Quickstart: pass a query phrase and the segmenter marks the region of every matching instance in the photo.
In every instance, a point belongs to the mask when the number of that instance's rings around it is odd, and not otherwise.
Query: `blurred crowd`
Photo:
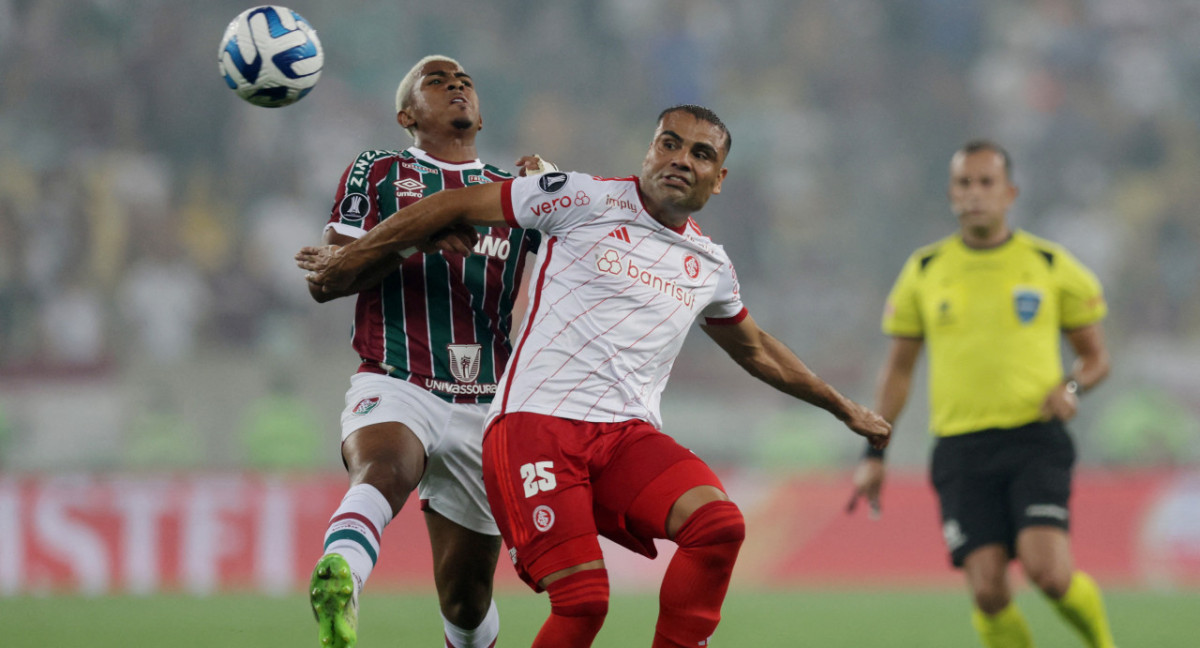
[[[990,136],[1011,150],[1021,194],[1014,217],[1018,226],[1065,244],[1098,273],[1107,290],[1116,373],[1085,419],[1084,458],[1103,463],[1174,465],[1200,462],[1200,315],[1200,39],[1200,4],[1191,0],[603,0],[583,3],[492,1],[289,3],[317,28],[326,52],[325,71],[313,93],[296,106],[270,111],[241,102],[216,73],[216,46],[227,22],[249,4],[225,0],[0,0],[0,467],[55,464],[29,448],[95,433],[102,465],[127,465],[143,454],[147,465],[323,465],[334,431],[346,376],[353,370],[347,305],[312,305],[291,259],[295,249],[318,240],[340,173],[361,149],[406,147],[409,139],[393,121],[392,94],[401,75],[423,54],[456,56],[476,79],[483,105],[482,158],[502,166],[535,151],[563,168],[610,176],[636,173],[659,109],[675,103],[702,103],[722,114],[734,136],[725,190],[699,218],[702,227],[732,253],[750,310],[823,376],[868,403],[885,341],[878,327],[882,301],[902,261],[913,249],[954,231],[945,196],[948,157],[964,140]],[[677,431],[728,460],[754,463],[785,449],[805,465],[829,465],[857,451],[855,444],[796,437],[796,421],[821,427],[805,409],[771,399],[734,442],[722,428]],[[745,416],[704,394],[749,390],[714,346],[696,334],[668,389],[683,425]],[[905,416],[902,460],[923,460],[923,403],[916,398]],[[105,417],[81,411],[66,419],[92,423],[63,433],[43,404],[66,410],[108,398]],[[94,398],[75,398],[78,384],[114,386]],[[216,384],[232,392],[219,406],[204,402]]]

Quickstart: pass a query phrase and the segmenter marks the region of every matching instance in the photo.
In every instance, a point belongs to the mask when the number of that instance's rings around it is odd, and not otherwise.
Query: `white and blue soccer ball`
[[[309,93],[318,81],[323,65],[324,53],[316,32],[306,20],[293,10],[276,5],[253,7],[241,13],[227,27],[218,52],[220,73],[229,87],[249,103],[265,107],[282,107],[294,103]]]

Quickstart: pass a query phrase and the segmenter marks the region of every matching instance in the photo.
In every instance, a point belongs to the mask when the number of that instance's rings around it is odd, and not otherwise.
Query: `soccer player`
[[[949,200],[961,226],[956,234],[916,251],[906,262],[887,300],[882,329],[893,339],[880,379],[876,410],[893,423],[905,404],[915,363],[925,342],[929,343],[931,428],[937,438],[932,457],[932,480],[940,501],[944,537],[953,566],[962,569],[974,602],[973,623],[986,647],[1003,648],[1033,645],[1029,630],[1021,612],[1013,604],[1007,566],[1015,556],[1029,578],[1092,648],[1113,646],[1100,591],[1091,577],[1074,567],[1068,539],[1070,480],[1076,452],[1063,424],[1075,415],[1079,396],[1102,380],[1110,368],[1100,323],[1107,311],[1101,287],[1094,275],[1061,246],[1009,226],[1006,213],[1018,194],[1008,153],[994,142],[972,141],[955,153],[950,164]],[[864,497],[876,512],[884,476],[883,451],[870,448],[854,475],[855,490],[849,509]],[[1059,341],[1064,334],[1076,356],[1071,374],[1063,375]]]
[[[341,418],[342,456],[351,485],[325,531],[324,554],[313,571],[310,592],[322,646],[340,648],[356,645],[358,597],[378,558],[381,534],[413,490],[417,488],[432,547],[435,579],[448,647],[485,648],[494,645],[500,626],[491,591],[501,538],[486,501],[481,472],[481,439],[486,411],[511,351],[512,306],[529,254],[536,251],[541,234],[500,224],[492,228],[462,228],[419,251],[408,249],[377,260],[351,284],[334,289],[310,282],[310,293],[319,302],[357,293],[352,345],[362,364],[352,379]],[[397,210],[439,191],[502,181],[512,176],[477,159],[475,138],[483,123],[473,82],[458,62],[441,55],[421,59],[403,78],[396,93],[396,121],[413,136],[414,145],[402,151],[366,151],[344,172],[323,238],[329,246],[342,246],[372,230]],[[528,155],[517,161],[522,171],[539,161]]]
[[[749,373],[778,389],[829,411],[880,448],[887,443],[891,427],[872,411],[846,398],[810,371],[785,345],[762,330],[743,306],[732,264],[721,247],[705,236],[691,216],[721,189],[731,139],[725,125],[707,108],[685,105],[662,111],[639,176],[605,179],[577,173],[553,173],[440,194],[399,212],[355,243],[339,249],[305,247],[296,257],[314,284],[339,289],[376,261],[456,223],[535,228],[547,236],[532,275],[530,312],[516,338],[514,354],[492,406],[484,442],[484,477],[491,506],[517,571],[533,589],[548,592],[552,611],[533,644],[536,648],[590,646],[608,610],[609,586],[597,534],[651,558],[656,555],[653,538],[667,538],[678,544],[660,589],[660,612],[652,646],[704,646],[717,625],[733,566],[745,533],[743,517],[710,467],[660,430],[659,401],[688,329],[699,318],[706,333]]]

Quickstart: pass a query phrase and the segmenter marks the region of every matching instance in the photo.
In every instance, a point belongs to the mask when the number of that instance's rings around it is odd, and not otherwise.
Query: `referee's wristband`
[[[885,457],[885,449],[881,448],[877,449],[869,443],[867,443],[863,456],[864,459],[876,459],[883,460]]]

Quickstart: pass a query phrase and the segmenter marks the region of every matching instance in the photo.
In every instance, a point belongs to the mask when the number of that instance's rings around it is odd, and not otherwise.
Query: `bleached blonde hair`
[[[395,101],[396,113],[400,112],[408,105],[413,88],[420,76],[421,71],[426,64],[433,62],[448,62],[463,70],[463,66],[457,60],[443,55],[430,55],[423,58],[414,65],[402,79],[396,91]]]

